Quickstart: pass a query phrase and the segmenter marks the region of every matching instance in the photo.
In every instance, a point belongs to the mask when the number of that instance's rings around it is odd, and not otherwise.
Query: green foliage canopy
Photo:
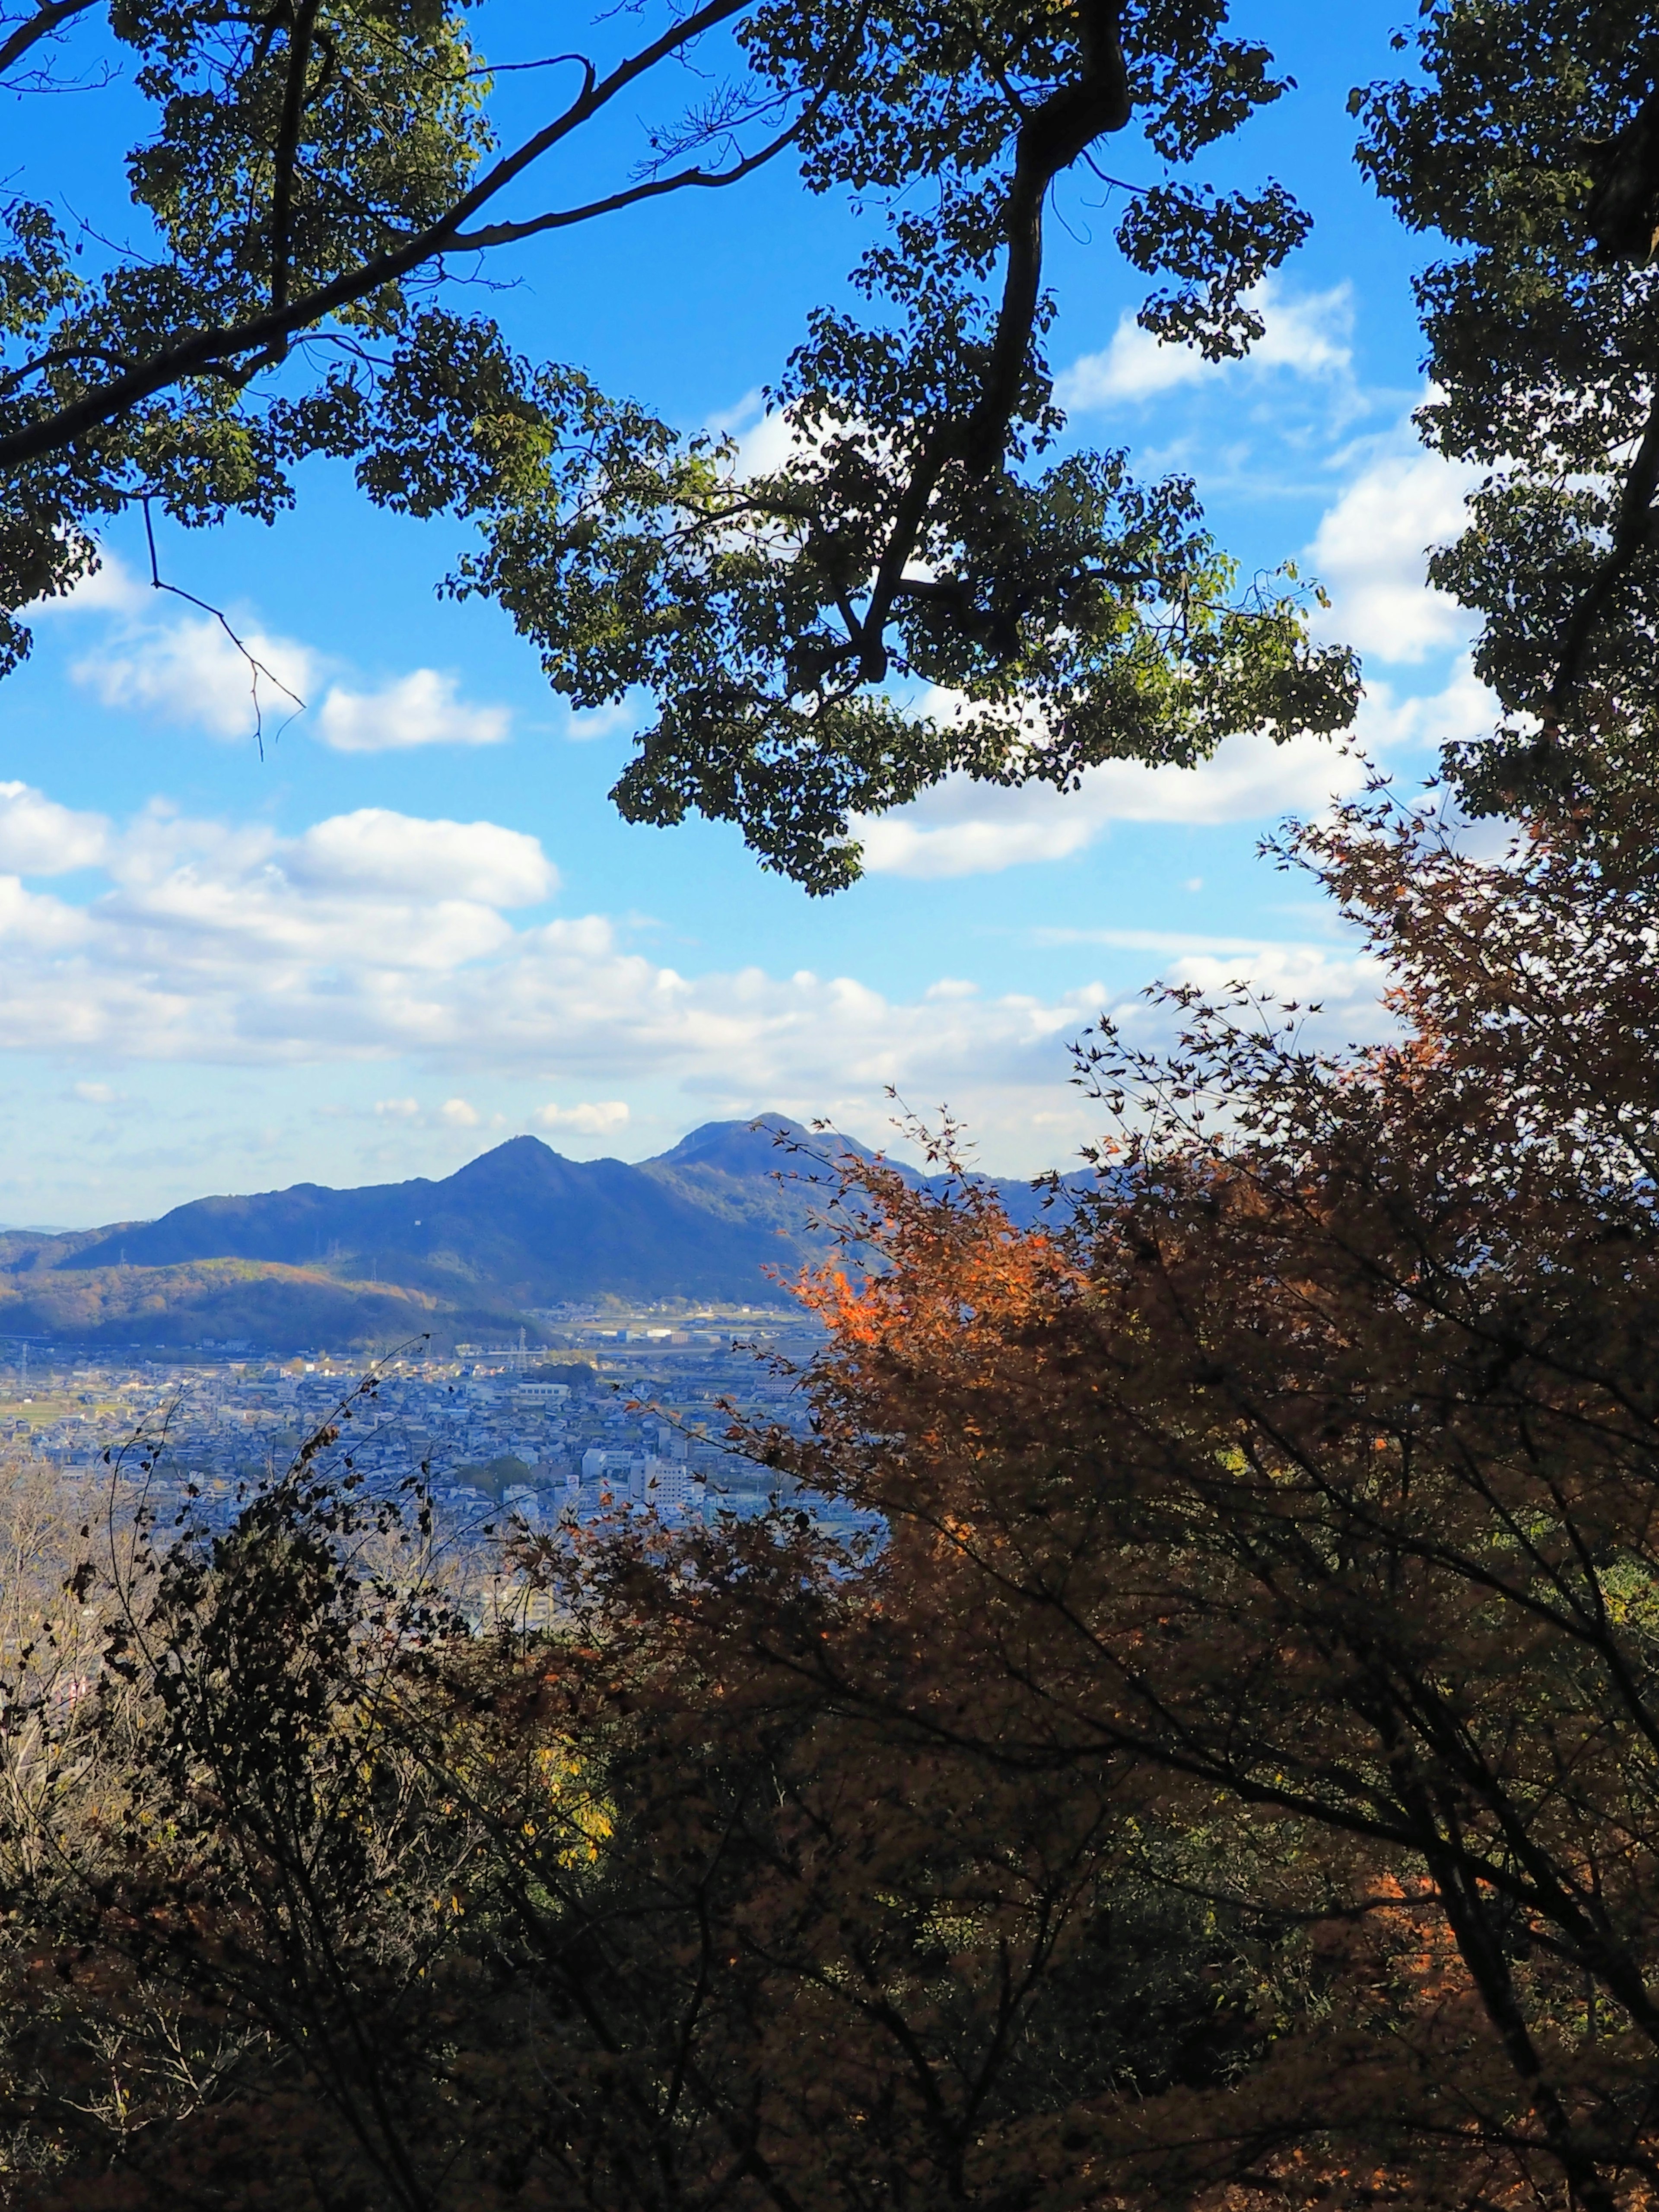
[[[1115,234],[1128,263],[1155,281],[1141,323],[1214,359],[1241,354],[1261,331],[1250,289],[1300,241],[1309,219],[1279,185],[1218,194],[1195,165],[1285,86],[1261,44],[1230,35],[1222,1],[841,0],[813,10],[739,0],[601,20],[606,53],[536,58],[568,92],[526,137],[502,142],[471,15],[417,0],[282,0],[246,11],[214,0],[118,0],[106,29],[155,121],[125,165],[149,246],[87,264],[46,202],[19,194],[5,205],[0,260],[0,669],[27,650],[20,611],[95,566],[97,530],[137,503],[195,528],[234,512],[268,520],[295,498],[296,467],[316,453],[349,459],[369,499],[398,513],[468,519],[479,533],[447,588],[497,599],[538,649],[553,686],[580,708],[643,692],[654,714],[613,795],[629,818],[668,823],[692,811],[737,823],[765,863],[823,891],[858,873],[852,818],[905,802],[947,772],[1066,786],[1103,758],[1195,763],[1231,730],[1332,731],[1349,720],[1357,690],[1352,656],[1310,644],[1294,571],[1245,587],[1206,532],[1189,481],[1137,483],[1121,452],[1054,454],[1063,427],[1042,348],[1054,303],[1042,282],[1042,210],[1050,186],[1103,136],[1137,124],[1166,174],[1133,199]],[[844,193],[884,221],[853,276],[859,312],[819,308],[769,394],[793,437],[782,463],[747,471],[733,442],[680,434],[639,405],[601,393],[577,364],[523,360],[493,320],[452,301],[450,271],[669,191],[718,191],[787,155],[811,193]],[[94,35],[94,0],[50,0],[0,22],[0,83],[41,86],[70,35]],[[702,91],[679,121],[645,131],[639,167],[618,181],[599,145],[619,100],[663,102],[695,54]],[[574,196],[521,210],[551,163]]]
[[[1659,15],[1637,0],[1547,0],[1541,5],[1454,0],[1425,7],[1414,40],[1416,75],[1354,92],[1351,105],[1362,121],[1361,161],[1411,228],[1437,233],[1454,251],[1426,269],[1417,286],[1433,392],[1417,418],[1431,445],[1490,471],[1472,498],[1470,526],[1431,561],[1431,576],[1485,620],[1474,664],[1506,714],[1497,743],[1452,748],[1448,762],[1468,799],[1482,811],[1537,803],[1606,776],[1645,775],[1659,715],[1656,663],[1659,458]]]

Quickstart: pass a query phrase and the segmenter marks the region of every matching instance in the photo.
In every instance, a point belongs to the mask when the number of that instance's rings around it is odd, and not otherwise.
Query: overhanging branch
[[[95,4],[94,0],[43,0],[43,3],[0,42],[0,77],[38,44],[56,31],[62,24]]]
[[[0,438],[0,466],[40,459],[112,421],[167,388],[231,360],[280,349],[291,337],[461,246],[464,227],[549,152],[592,118],[635,82],[705,33],[743,12],[751,0],[705,0],[705,3],[600,79],[588,67],[581,90],[561,114],[499,161],[442,216],[413,237],[295,300],[231,325],[203,330],[37,422]],[[74,6],[90,5],[93,0],[73,0]]]

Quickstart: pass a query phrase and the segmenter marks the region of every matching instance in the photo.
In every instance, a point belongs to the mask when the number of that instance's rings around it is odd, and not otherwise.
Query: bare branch
[[[260,760],[264,761],[263,709],[258,686],[262,676],[293,703],[296,714],[305,712],[307,702],[292,690],[253,653],[233,628],[222,609],[161,578],[149,495],[141,499],[151,570],[151,587],[184,599],[214,618],[249,667],[255,736]],[[287,716],[276,734],[279,737],[295,716]]]

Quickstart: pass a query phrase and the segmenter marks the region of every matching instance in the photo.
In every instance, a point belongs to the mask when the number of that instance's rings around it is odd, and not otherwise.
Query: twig
[[[141,497],[151,571],[151,585],[154,589],[177,596],[211,616],[250,667],[256,742],[260,759],[264,763],[263,714],[258,684],[262,675],[294,703],[295,713],[286,718],[276,733],[273,744],[299,713],[306,711],[307,702],[282,682],[273,671],[256,656],[237,634],[221,609],[160,577],[149,495]]]

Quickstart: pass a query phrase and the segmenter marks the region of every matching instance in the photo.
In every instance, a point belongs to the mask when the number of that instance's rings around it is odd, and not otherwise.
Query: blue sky
[[[1328,745],[1232,739],[1199,772],[1103,768],[1076,796],[948,787],[869,830],[867,880],[833,901],[814,901],[761,870],[726,828],[631,829],[605,798],[628,750],[625,716],[571,718],[501,615],[435,598],[456,534],[368,511],[343,471],[315,466],[279,524],[161,538],[168,579],[222,607],[308,707],[258,754],[243,665],[209,617],[152,591],[138,535],[118,528],[95,585],[40,617],[33,659],[0,690],[0,1036],[1,1219],[73,1224],[141,1217],[202,1192],[437,1175],[524,1129],[574,1155],[647,1156],[699,1121],[775,1108],[882,1138],[890,1084],[924,1112],[949,1103],[994,1170],[1066,1165],[1099,1118],[1070,1079],[1068,1045],[1103,1010],[1156,1032],[1139,992],[1151,979],[1226,980],[1322,997],[1337,1031],[1374,1034],[1378,979],[1309,887],[1256,858],[1256,842],[1285,812],[1316,811],[1361,771]],[[1266,295],[1267,337],[1254,362],[1214,369],[1142,337],[1098,182],[1070,181],[1048,229],[1061,314],[1050,346],[1079,440],[1131,447],[1138,472],[1193,471],[1219,538],[1250,566],[1308,560],[1333,596],[1330,627],[1364,655],[1364,743],[1408,785],[1430,774],[1441,739],[1486,726],[1458,615],[1424,587],[1424,547],[1455,530],[1463,482],[1416,445],[1408,416],[1421,392],[1409,276],[1427,247],[1401,232],[1353,169],[1347,88],[1398,67],[1387,41],[1404,8],[1286,3],[1234,8],[1238,27],[1267,38],[1299,87],[1218,154],[1215,180],[1277,174],[1315,214],[1314,233]],[[663,204],[526,251],[494,306],[525,349],[572,359],[687,428],[714,422],[764,444],[757,394],[859,251],[859,227],[775,169],[740,195]],[[123,210],[94,199],[100,97],[16,107],[15,179],[106,226]],[[1152,166],[1125,134],[1109,165],[1130,178]],[[480,26],[487,52],[508,51],[513,15]]]

